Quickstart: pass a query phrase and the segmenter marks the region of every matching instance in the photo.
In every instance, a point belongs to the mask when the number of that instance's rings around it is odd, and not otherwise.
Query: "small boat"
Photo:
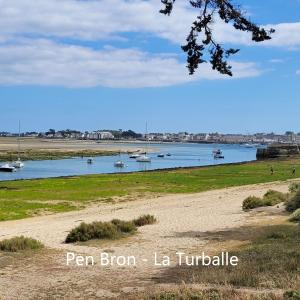
[[[213,151],[214,159],[224,159],[224,157],[221,150],[219,149]]]
[[[11,164],[12,166],[13,167],[19,169],[23,168],[24,167],[24,163],[22,162],[20,158],[19,159]]]
[[[171,153],[167,153],[166,156],[170,157],[171,155]]]
[[[0,172],[12,172],[16,171],[16,168],[8,164],[3,164],[5,165],[0,166]]]
[[[157,157],[162,158],[166,157],[165,156],[164,154],[158,154]]]
[[[115,167],[120,168],[124,168],[125,167],[125,163],[124,162],[120,160],[121,161],[116,161],[114,164]]]
[[[141,154],[131,154],[129,157],[129,158],[134,159],[138,158],[140,155]]]
[[[213,154],[216,155],[222,155],[222,151],[219,149],[215,149],[214,151],[213,149]]]
[[[90,164],[94,163],[93,162],[93,160],[94,159],[91,158],[87,159],[87,163]]]
[[[121,151],[119,151],[119,158],[114,164],[115,167],[120,168],[124,168],[125,167],[125,163],[122,161],[121,156]]]
[[[151,158],[145,155],[143,155],[139,156],[136,160],[138,162],[142,162],[146,163],[147,162],[151,162]]]
[[[255,148],[255,146],[256,145],[247,143],[242,145],[246,148]]]

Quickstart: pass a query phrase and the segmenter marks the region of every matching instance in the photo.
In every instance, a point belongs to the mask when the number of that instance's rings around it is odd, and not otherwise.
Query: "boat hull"
[[[141,156],[137,158],[136,161],[139,162],[146,163],[150,163],[151,162],[151,158],[149,158],[151,157]]]
[[[13,167],[0,167],[0,172],[9,172],[7,173],[11,172],[10,173],[15,171],[16,169]]]

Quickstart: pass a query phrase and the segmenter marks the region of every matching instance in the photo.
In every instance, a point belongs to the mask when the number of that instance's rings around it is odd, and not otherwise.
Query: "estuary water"
[[[251,161],[256,160],[256,148],[248,148],[242,145],[214,144],[169,143],[171,144],[150,144],[151,151],[148,155],[152,159],[151,163],[139,163],[134,159],[130,159],[128,154],[122,154],[121,157],[117,156],[105,156],[93,157],[93,164],[87,164],[87,157],[81,158],[76,158],[57,160],[25,161],[25,167],[12,173],[8,173],[0,172],[0,181],[23,179],[45,178],[67,176],[93,174],[116,173],[142,171],[160,169],[183,167],[204,166]],[[131,144],[126,144],[126,147],[134,149],[146,149],[147,145],[133,143]],[[212,152],[217,149],[221,149],[225,159],[214,159]],[[114,166],[114,162],[120,159],[125,162],[126,167],[121,169]],[[171,156],[165,156],[163,159],[156,156],[161,153],[166,154],[170,152]]]

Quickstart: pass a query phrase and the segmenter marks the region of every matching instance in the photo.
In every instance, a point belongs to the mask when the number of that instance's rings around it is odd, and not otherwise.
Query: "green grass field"
[[[92,202],[107,202],[112,200],[112,197],[116,197],[134,195],[142,195],[146,193],[160,194],[185,193],[192,193],[227,187],[284,180],[294,178],[291,173],[292,166],[296,166],[297,171],[296,176],[300,175],[300,159],[293,158],[273,161],[261,161],[242,164],[236,164],[196,168],[134,173],[128,174],[93,175],[62,178],[0,182],[0,221],[18,219],[29,217],[46,211],[53,212],[62,212],[81,208]],[[274,170],[274,174],[270,175],[270,167],[272,166]]]

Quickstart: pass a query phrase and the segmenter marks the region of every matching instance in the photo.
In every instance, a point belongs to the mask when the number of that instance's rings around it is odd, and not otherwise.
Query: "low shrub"
[[[273,206],[282,202],[284,202],[287,200],[288,196],[287,194],[283,193],[274,190],[270,190],[263,196],[263,200],[266,206]]]
[[[82,223],[77,227],[72,230],[68,235],[66,239],[66,243],[83,242],[94,239],[111,239],[111,240],[120,238],[126,234],[134,233],[137,229],[132,222],[126,222],[118,220],[114,220],[114,222],[94,222],[90,224]]]
[[[128,235],[134,234],[137,230],[137,228],[142,226],[155,223],[156,221],[155,217],[150,215],[146,215],[132,221],[123,221],[118,219],[114,219],[109,222],[94,222],[90,224],[82,223],[78,226],[70,231],[65,241],[67,243],[84,242],[95,239],[118,239]]]
[[[137,228],[133,221],[124,221],[117,219],[115,219],[111,221],[111,223],[117,226],[118,230],[119,230],[124,233],[133,233],[138,230],[137,229]]]
[[[300,191],[300,182],[295,182],[291,184],[290,183],[289,189],[290,193],[296,193],[299,189]]]
[[[286,210],[289,212],[293,212],[300,208],[300,190],[298,190],[298,191],[292,194],[290,198],[286,203]]]
[[[300,222],[300,208],[298,208],[292,215],[289,220],[292,222]]]
[[[262,203],[262,199],[254,196],[250,196],[246,198],[243,202],[243,210],[246,210],[253,209],[257,207],[263,206]]]
[[[147,225],[155,224],[157,222],[156,218],[152,215],[151,215],[147,214],[149,215],[144,215],[134,220],[133,219],[133,224],[134,222],[135,226],[139,227]]]
[[[42,243],[35,239],[29,238],[27,238],[23,236],[18,236],[20,237],[15,237],[13,238],[0,241],[0,251],[9,252],[15,252],[27,250],[33,250],[40,249],[44,247]]]
[[[298,299],[300,300],[300,291],[288,291],[284,294],[284,298],[287,299],[294,300],[298,300]]]
[[[258,207],[273,206],[286,201],[288,197],[288,195],[274,190],[269,190],[262,198],[251,196],[247,198],[243,201],[243,209],[246,210],[253,209]]]

